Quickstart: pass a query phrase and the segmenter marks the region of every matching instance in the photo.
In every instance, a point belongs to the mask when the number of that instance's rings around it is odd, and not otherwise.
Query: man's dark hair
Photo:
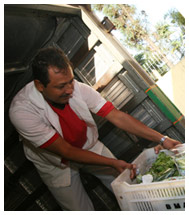
[[[38,80],[46,87],[50,81],[48,72],[48,68],[51,66],[53,66],[65,71],[65,72],[71,69],[72,67],[71,63],[70,62],[66,56],[64,55],[63,51],[57,48],[52,47],[48,47],[40,50],[34,59],[32,63],[33,78]]]

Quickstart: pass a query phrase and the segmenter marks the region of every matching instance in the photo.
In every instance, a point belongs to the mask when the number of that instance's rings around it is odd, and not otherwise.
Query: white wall
[[[168,72],[156,82],[157,84],[162,90],[182,113],[184,116],[185,114],[185,58],[184,58]]]

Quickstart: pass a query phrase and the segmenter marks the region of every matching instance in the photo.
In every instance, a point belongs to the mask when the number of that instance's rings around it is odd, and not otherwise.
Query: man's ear
[[[44,86],[43,85],[39,80],[35,79],[34,82],[34,83],[36,87],[39,92],[43,92]]]

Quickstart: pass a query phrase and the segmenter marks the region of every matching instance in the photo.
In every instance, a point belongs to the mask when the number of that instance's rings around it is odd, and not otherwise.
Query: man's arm
[[[108,158],[89,151],[85,150],[75,147],[72,146],[66,141],[61,137],[58,137],[54,142],[45,148],[47,150],[54,153],[59,155],[64,158],[68,160],[74,161],[80,163],[98,165],[103,165],[110,166],[114,168],[120,173],[127,168],[132,169],[133,169],[133,165],[125,162],[125,161],[112,158]],[[134,174],[134,170],[130,173],[133,174]],[[131,176],[132,179],[132,175]]]
[[[160,141],[163,136],[163,135],[156,131],[148,127],[142,123],[138,120],[134,118],[128,114],[123,112],[116,109],[113,109],[105,118],[107,119],[116,126],[130,133],[135,135],[155,142],[160,143]],[[166,138],[163,144],[164,147],[168,149],[172,148],[178,144],[182,144],[178,141],[170,138]]]

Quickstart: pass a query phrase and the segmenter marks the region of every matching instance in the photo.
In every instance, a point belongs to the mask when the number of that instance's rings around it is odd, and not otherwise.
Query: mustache
[[[59,97],[62,98],[66,98],[71,96],[73,94],[63,94]]]

